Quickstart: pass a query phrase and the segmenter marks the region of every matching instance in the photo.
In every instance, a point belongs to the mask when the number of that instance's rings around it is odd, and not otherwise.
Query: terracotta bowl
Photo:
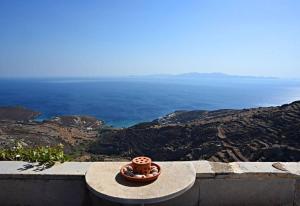
[[[133,163],[132,163],[125,165],[121,168],[120,173],[124,178],[130,181],[137,182],[148,182],[153,181],[157,179],[161,173],[161,167],[157,164],[153,163],[152,162],[150,166],[156,166],[158,169],[158,173],[156,175],[148,177],[147,176],[142,178],[135,177],[129,176],[124,173],[124,168],[128,168],[126,167],[129,166],[133,167]]]

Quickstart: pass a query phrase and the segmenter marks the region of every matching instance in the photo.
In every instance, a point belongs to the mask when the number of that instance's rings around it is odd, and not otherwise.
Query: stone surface
[[[209,161],[192,161],[193,164],[195,168],[196,173],[196,177],[199,178],[206,178],[213,177],[215,176],[215,172],[212,170],[212,166],[210,165]]]
[[[182,194],[191,188],[195,182],[196,176],[195,170],[193,164],[189,162],[162,162],[158,163],[161,167],[161,174],[156,181],[149,183],[134,183],[126,181],[119,175],[119,171],[124,162],[97,162],[91,164],[86,174],[86,181],[89,188],[94,194],[100,198],[106,199],[114,202],[118,202],[124,204],[156,203],[166,201]]]
[[[300,162],[283,162],[282,164],[283,166],[289,173],[299,176],[300,179]]]
[[[247,177],[266,178],[270,178],[275,177],[273,178],[284,177],[292,177],[293,175],[287,171],[284,171],[277,168],[273,166],[275,162],[234,162],[229,164],[232,170],[231,174],[227,177],[234,178],[243,178]]]
[[[82,178],[85,174],[87,170],[91,163],[89,162],[71,162],[59,163],[49,168],[45,168],[40,166],[36,163],[31,163],[19,161],[0,161],[0,179],[3,178],[13,177],[22,178],[30,178],[31,176],[34,178],[44,178],[51,179],[64,178],[62,179],[71,178]]]
[[[210,165],[212,170],[215,174],[216,175],[220,176],[224,175],[228,175],[233,173],[233,169],[232,169],[230,164],[226,163],[214,162],[209,162]]]
[[[275,163],[273,162],[236,162],[232,164],[234,164],[238,165],[242,172],[257,173],[273,173],[275,174],[286,173],[285,171],[279,170],[272,166]]]
[[[271,178],[260,180],[255,178],[251,179],[232,179],[227,178],[223,179],[199,179],[200,187],[200,198],[199,205],[204,206],[214,206],[221,205],[228,206],[253,205],[257,206],[264,205],[273,205],[271,206],[282,205],[293,205],[294,198],[295,180],[286,178],[270,179]]]

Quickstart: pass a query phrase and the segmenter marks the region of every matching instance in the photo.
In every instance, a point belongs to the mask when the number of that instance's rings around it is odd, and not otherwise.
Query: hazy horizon
[[[169,73],[155,73],[149,74],[129,75],[125,74],[115,75],[107,75],[103,76],[99,75],[89,76],[58,76],[4,76],[0,76],[0,80],[1,79],[32,79],[54,78],[52,79],[59,78],[64,78],[69,79],[67,78],[73,79],[80,78],[84,79],[85,78],[89,79],[106,78],[148,78],[167,77],[165,78],[174,77],[205,77],[220,77],[224,78],[228,77],[245,78],[260,78],[281,79],[291,79],[300,80],[300,78],[284,77],[268,76],[264,76],[244,75],[230,74],[218,72],[189,72],[187,73],[177,73],[173,74]]]
[[[178,74],[195,72],[202,73],[225,73],[230,75],[275,77],[286,78],[300,78],[300,2],[296,0],[283,1],[279,0],[266,1],[254,0],[241,1],[237,0],[222,1],[218,0],[208,1],[157,1],[137,1],[133,0],[125,1],[116,0],[112,1],[47,1],[19,1],[0,1],[0,77],[90,77],[143,75],[164,74]]]

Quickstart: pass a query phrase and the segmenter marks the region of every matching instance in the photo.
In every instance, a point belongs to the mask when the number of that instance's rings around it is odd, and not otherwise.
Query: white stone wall
[[[50,168],[46,169],[35,164],[35,165],[23,162],[7,161],[2,161],[0,164],[0,206],[77,206],[90,205],[84,177],[84,175],[90,163],[80,163],[68,162],[54,166]]]
[[[249,162],[223,163],[216,163],[205,161],[192,161],[197,173],[196,181],[194,185],[189,191],[178,197],[156,205],[165,206],[178,206],[235,205],[300,205],[300,163],[267,163]],[[56,165],[49,169],[45,169],[22,162],[0,162],[0,206],[39,206],[41,205],[46,206],[50,205],[61,206],[108,205],[120,205],[100,199],[92,195],[87,189],[84,176],[90,164],[91,163],[70,162]]]

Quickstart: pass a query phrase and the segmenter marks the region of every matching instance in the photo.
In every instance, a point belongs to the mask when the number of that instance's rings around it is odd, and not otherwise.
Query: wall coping
[[[40,178],[51,179],[69,179],[67,178],[76,179],[82,179],[91,163],[92,162],[70,162],[58,163],[49,168],[46,168],[35,163],[31,163],[20,161],[0,161],[0,179],[15,178],[32,178],[36,179]]]
[[[197,179],[206,178],[267,178],[295,178],[300,179],[300,162],[238,162],[226,163],[203,161],[190,161],[195,167]],[[49,168],[44,168],[35,163],[31,163],[19,161],[0,161],[0,179],[15,178],[43,178],[50,179],[83,178],[87,170],[92,163],[93,162],[66,162],[61,164],[59,163]],[[125,164],[124,162],[120,162],[120,165]]]
[[[264,178],[300,178],[300,162],[239,162],[223,163],[219,162],[199,161],[193,161],[197,176],[197,178],[252,178],[250,177],[257,178],[261,177]]]

